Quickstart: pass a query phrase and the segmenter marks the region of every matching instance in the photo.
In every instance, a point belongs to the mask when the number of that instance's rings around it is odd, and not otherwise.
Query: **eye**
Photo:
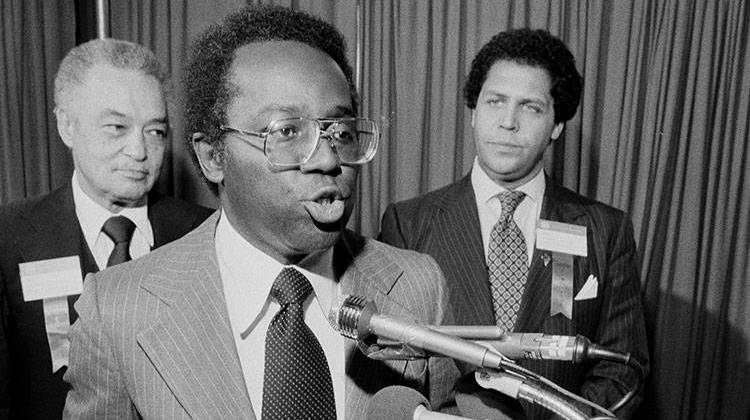
[[[526,108],[534,113],[541,113],[542,111],[542,109],[540,107],[532,105],[527,105]]]
[[[160,138],[166,138],[168,133],[167,129],[158,128],[154,128],[152,129],[148,129],[146,132],[148,136]]]
[[[116,123],[113,123],[109,124],[104,124],[103,127],[103,131],[108,134],[111,135],[115,136],[123,134],[127,131],[127,127],[123,124]]]
[[[274,130],[274,134],[284,138],[293,138],[298,136],[298,130],[296,126],[290,125],[286,125],[281,127]]]
[[[343,144],[350,143],[356,141],[356,136],[355,132],[347,127],[343,126],[341,129],[337,128],[332,134],[336,141]]]

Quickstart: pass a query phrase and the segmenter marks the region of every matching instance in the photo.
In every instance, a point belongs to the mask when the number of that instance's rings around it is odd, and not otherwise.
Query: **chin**
[[[135,189],[130,189],[126,191],[121,191],[115,194],[118,200],[124,203],[128,203],[131,205],[136,205],[145,204],[145,200],[149,190],[145,188],[139,188]]]
[[[325,250],[335,245],[339,238],[342,230],[328,232],[324,231],[318,231],[313,233],[309,232],[301,234],[297,237],[297,245],[296,247],[299,252],[306,255],[315,252]]]

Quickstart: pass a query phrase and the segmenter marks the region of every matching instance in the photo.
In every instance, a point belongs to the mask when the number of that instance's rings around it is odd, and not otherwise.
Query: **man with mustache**
[[[65,378],[73,385],[66,404],[66,415],[72,418],[164,418],[363,419],[373,393],[393,383],[419,388],[437,408],[448,402],[452,361],[438,358],[409,361],[380,361],[368,358],[328,324],[327,313],[337,295],[350,294],[373,299],[380,312],[433,324],[446,320],[444,279],[435,261],[425,255],[398,249],[358,235],[344,228],[353,208],[358,167],[372,159],[378,143],[377,126],[372,120],[358,116],[355,90],[342,36],[335,28],[317,18],[281,7],[249,7],[232,14],[196,38],[186,68],[188,128],[199,168],[218,195],[221,209],[195,231],[142,259],[109,270],[88,280],[78,307],[80,318],[72,330],[71,367]]]
[[[167,144],[169,127],[165,97],[166,76],[154,54],[142,45],[114,39],[96,39],[72,48],[62,60],[54,81],[54,98],[58,132],[72,153],[75,170],[69,182],[47,195],[3,206],[0,211],[0,350],[0,418],[60,418],[69,386],[62,379],[68,363],[68,329],[77,316],[73,305],[80,292],[84,275],[130,259],[139,257],[162,245],[180,237],[202,222],[210,213],[209,209],[155,194],[149,194],[160,172]]]

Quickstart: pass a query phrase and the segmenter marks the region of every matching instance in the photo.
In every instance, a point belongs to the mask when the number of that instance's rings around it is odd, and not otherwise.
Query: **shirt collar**
[[[77,217],[87,243],[91,244],[95,243],[104,223],[111,217],[120,215],[128,218],[135,224],[136,230],[140,232],[147,241],[152,248],[154,244],[154,235],[148,217],[148,209],[147,204],[139,207],[130,207],[124,208],[118,213],[112,213],[107,209],[97,203],[82,190],[79,183],[79,173],[75,170],[71,181],[75,208]]]
[[[490,178],[481,167],[478,162],[478,158],[475,156],[471,174],[471,181],[477,202],[487,204],[499,194],[509,190],[499,185]],[[531,180],[515,189],[515,190],[524,192],[528,198],[532,200],[537,204],[541,204],[545,190],[545,174],[544,170],[540,170]]]
[[[333,276],[333,247],[311,254],[301,261],[299,265],[283,265],[248,242],[232,225],[222,210],[216,230],[216,244],[221,270],[228,270],[221,275],[225,286],[239,294],[241,301],[246,303],[241,318],[246,321],[246,325],[256,319],[266,305],[274,281],[284,267],[292,266],[308,278],[321,309],[326,316],[332,302],[338,294],[338,283]]]

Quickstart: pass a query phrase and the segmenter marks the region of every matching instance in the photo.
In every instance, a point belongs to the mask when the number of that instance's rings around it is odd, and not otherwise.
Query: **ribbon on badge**
[[[564,253],[552,252],[552,269],[550,317],[560,313],[572,320],[573,288],[574,284],[573,279],[574,274],[573,269],[573,255]]]
[[[43,304],[45,324],[52,363],[52,373],[57,372],[59,369],[68,364],[69,350],[70,345],[68,335],[70,324],[67,295],[59,297],[44,299]]]

